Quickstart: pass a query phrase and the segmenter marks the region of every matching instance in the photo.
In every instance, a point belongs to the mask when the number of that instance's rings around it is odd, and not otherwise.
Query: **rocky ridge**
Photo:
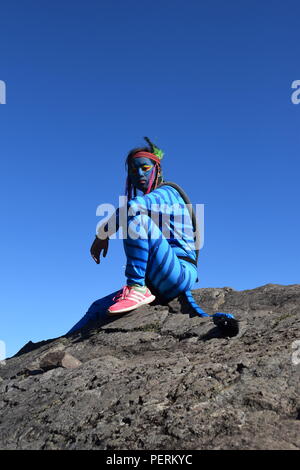
[[[208,314],[220,311],[233,313],[240,322],[238,336],[224,337],[210,319],[193,316],[176,299],[167,305],[148,305],[114,320],[94,322],[76,333],[34,344],[30,342],[15,355],[0,366],[0,449],[85,449],[138,450],[249,449],[300,449],[300,411],[299,388],[300,364],[300,285],[285,286],[269,284],[252,290],[236,291],[228,287],[198,289],[193,291],[195,299]]]

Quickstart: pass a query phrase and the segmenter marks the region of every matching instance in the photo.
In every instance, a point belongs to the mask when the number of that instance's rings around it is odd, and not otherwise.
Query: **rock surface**
[[[193,291],[196,300],[207,313],[222,311],[236,314],[240,327],[239,335],[230,338],[222,336],[211,320],[184,313],[177,299],[165,306],[157,305],[146,306],[107,323],[92,323],[77,333],[34,344],[30,342],[12,358],[0,366],[0,449],[78,449],[141,450],[248,449],[300,449],[300,405],[299,394],[300,360],[300,285],[285,286],[269,284],[252,290],[236,291],[230,288],[206,288]]]

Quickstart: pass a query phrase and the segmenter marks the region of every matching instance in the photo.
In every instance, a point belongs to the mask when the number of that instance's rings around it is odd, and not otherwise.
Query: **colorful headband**
[[[133,160],[135,158],[139,158],[143,157],[148,158],[152,160],[153,160],[159,164],[160,164],[160,159],[154,154],[149,152],[143,151],[139,151],[141,152],[138,152],[132,156]]]

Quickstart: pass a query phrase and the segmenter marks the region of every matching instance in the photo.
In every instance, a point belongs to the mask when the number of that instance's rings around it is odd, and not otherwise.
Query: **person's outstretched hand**
[[[109,242],[109,238],[104,239],[100,239],[96,237],[91,247],[90,252],[92,257],[97,264],[100,264],[100,256],[102,249],[103,251],[103,257],[107,257],[106,256],[108,250]]]

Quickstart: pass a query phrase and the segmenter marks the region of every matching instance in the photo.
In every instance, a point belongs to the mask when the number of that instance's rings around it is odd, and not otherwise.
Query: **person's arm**
[[[92,257],[97,264],[100,264],[100,257],[102,250],[104,259],[108,251],[109,243],[109,237],[118,231],[119,227],[119,209],[117,209],[112,215],[109,220],[104,223],[105,224],[100,225],[97,231],[96,237],[92,244],[90,251]]]
[[[97,227],[97,232],[96,237],[100,239],[105,239],[110,237],[115,234],[118,230],[120,226],[119,219],[119,213],[120,209],[118,208],[111,216],[110,218],[103,223]]]

